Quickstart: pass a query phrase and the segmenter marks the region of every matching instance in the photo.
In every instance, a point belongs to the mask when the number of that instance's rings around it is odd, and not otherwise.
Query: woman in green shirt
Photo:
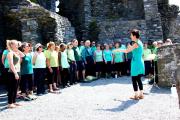
[[[20,105],[16,103],[16,98],[18,86],[20,76],[19,72],[20,74],[20,61],[21,57],[24,57],[24,54],[18,50],[18,41],[14,40],[7,40],[7,47],[9,51],[9,54],[8,52],[7,57],[9,65],[9,71],[8,76],[9,74],[8,81],[8,108],[14,108],[18,106]]]
[[[54,91],[59,90],[56,85],[57,81],[57,71],[59,66],[58,53],[59,52],[55,51],[55,43],[53,42],[49,42],[47,45],[48,49],[44,52],[47,62],[46,60],[47,68],[47,73],[48,71],[47,75],[49,87],[49,92],[53,93],[57,93]]]

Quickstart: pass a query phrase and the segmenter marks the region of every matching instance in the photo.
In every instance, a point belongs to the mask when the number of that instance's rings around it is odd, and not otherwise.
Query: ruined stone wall
[[[140,31],[141,29],[141,40],[146,41],[146,21],[144,20],[140,20],[126,21],[119,20],[115,21],[103,21],[98,24],[99,27],[100,25],[100,31],[101,31],[99,35],[99,40],[100,42],[104,42],[111,43],[113,41],[117,41],[121,40],[124,43],[128,42],[129,40],[130,42],[130,31],[135,28],[139,29]]]
[[[112,41],[116,39],[123,39],[127,40],[129,37],[129,31],[134,28],[142,30],[142,40],[144,41],[151,40],[155,41],[156,40],[162,40],[163,38],[163,34],[161,22],[161,18],[160,14],[158,10],[158,5],[157,0],[140,0],[136,1],[130,0],[115,0],[111,1],[107,0],[103,1],[95,0],[84,0],[84,9],[85,19],[84,24],[85,28],[84,30],[83,39],[88,39],[88,31],[89,26],[91,23],[91,21],[96,21],[100,31],[98,37],[100,42],[105,41],[103,42],[108,42]]]
[[[5,41],[7,39],[16,39],[24,41],[32,42],[34,44],[38,42],[45,44],[49,41],[54,41],[58,43],[62,42],[63,41],[69,41],[76,37],[74,31],[75,33],[74,29],[68,19],[61,16],[55,13],[49,11],[43,8],[36,4],[28,2],[29,1],[23,0],[20,3],[16,4],[18,6],[13,7],[8,3],[4,3],[4,5],[6,9],[3,9],[4,14],[3,18],[5,22],[5,26],[3,27],[6,34],[4,34],[5,36],[3,40],[1,41]]]

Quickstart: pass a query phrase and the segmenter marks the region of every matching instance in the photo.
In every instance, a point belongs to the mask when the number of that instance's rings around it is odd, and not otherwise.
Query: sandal
[[[130,99],[137,100],[139,100],[139,97],[137,96],[133,96],[131,97],[130,98]]]
[[[60,89],[56,87],[57,88],[52,89],[55,91],[61,90]]]
[[[142,99],[144,99],[144,97],[145,96],[141,95],[137,98]]]
[[[21,104],[15,103],[13,104],[16,106],[23,106]]]
[[[10,104],[10,106],[9,104],[7,108],[10,109],[16,108],[16,105],[12,104]]]

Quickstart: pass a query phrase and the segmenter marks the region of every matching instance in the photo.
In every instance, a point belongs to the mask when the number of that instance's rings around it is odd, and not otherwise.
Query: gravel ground
[[[89,83],[84,83],[78,84],[68,88],[61,90],[62,94],[48,94],[40,97],[39,96],[37,100],[29,102],[21,101],[20,104],[24,105],[15,109],[6,109],[7,102],[7,98],[5,93],[1,92],[0,97],[0,120],[180,120],[180,110],[178,109],[177,98],[171,97],[170,89],[164,88],[160,88],[160,89],[147,85],[144,86],[145,94],[145,99],[137,101],[131,100],[129,98],[132,94],[133,91],[130,77],[122,77],[117,79],[102,79]]]

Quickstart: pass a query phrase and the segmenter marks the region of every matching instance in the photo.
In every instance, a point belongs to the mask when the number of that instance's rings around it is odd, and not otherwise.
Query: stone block
[[[164,46],[158,49],[158,70],[159,86],[165,87],[169,87],[176,83],[176,72],[179,68],[178,64],[180,63],[179,59],[180,57],[180,44],[176,44],[174,45]]]

